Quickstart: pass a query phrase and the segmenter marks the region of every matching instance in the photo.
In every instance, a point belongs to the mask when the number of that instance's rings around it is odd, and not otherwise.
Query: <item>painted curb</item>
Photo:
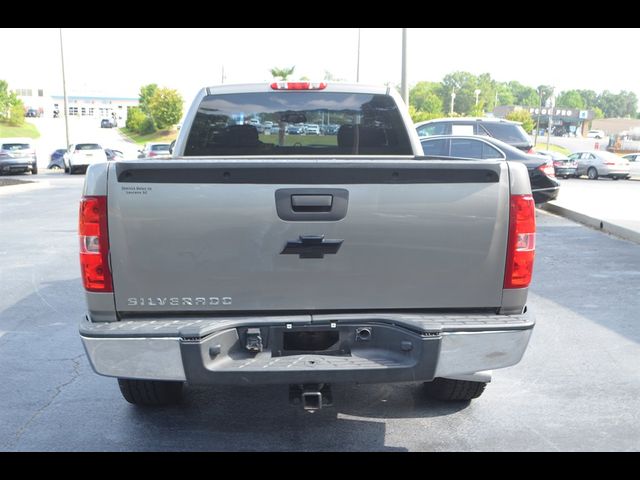
[[[640,244],[640,232],[603,220],[557,205],[549,203],[545,203],[538,208],[559,215],[587,226],[616,236],[636,243]]]

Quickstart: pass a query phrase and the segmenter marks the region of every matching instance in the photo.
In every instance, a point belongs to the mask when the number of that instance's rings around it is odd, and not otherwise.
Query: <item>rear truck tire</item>
[[[174,405],[180,403],[182,398],[183,382],[177,381],[166,381],[144,380],[126,379],[118,378],[118,382],[121,393],[125,400],[134,405],[147,406],[159,406]]]
[[[596,169],[597,168],[591,167],[587,170],[587,175],[590,180],[597,180],[598,178],[598,173]]]
[[[612,175],[612,179],[614,180],[618,180],[623,177],[613,176]]]
[[[36,175],[38,174],[38,170],[37,166],[36,166],[32,168],[32,175]]]
[[[444,378],[437,378],[430,382],[426,382],[425,387],[427,395],[432,398],[445,401],[469,401],[479,397],[483,392],[487,384],[483,382],[450,379]]]

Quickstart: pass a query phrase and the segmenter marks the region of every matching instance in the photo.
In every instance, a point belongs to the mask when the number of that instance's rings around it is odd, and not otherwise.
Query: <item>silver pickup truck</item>
[[[88,169],[80,209],[80,260],[88,310],[80,325],[80,336],[95,372],[117,378],[124,398],[135,405],[161,405],[179,401],[184,385],[289,384],[292,401],[311,411],[331,403],[331,383],[425,382],[427,394],[443,400],[470,400],[479,396],[491,378],[491,370],[517,364],[526,349],[534,322],[526,307],[535,249],[535,211],[526,167],[518,163],[425,158],[405,105],[393,89],[358,85],[299,82],[277,82],[269,84],[204,87],[188,112],[170,159],[145,159],[95,164]],[[329,134],[289,133],[288,125],[311,124],[339,126]],[[249,120],[257,118],[274,126],[261,134]]]

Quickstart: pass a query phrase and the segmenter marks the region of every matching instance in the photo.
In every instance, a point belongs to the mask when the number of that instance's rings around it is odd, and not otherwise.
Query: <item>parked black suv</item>
[[[102,119],[101,122],[101,128],[112,128],[116,126],[114,122],[112,120],[108,119]]]
[[[527,153],[535,153],[532,151],[533,145],[532,140],[522,127],[520,122],[516,122],[497,118],[479,118],[471,117],[463,118],[444,118],[431,120],[415,124],[417,133],[421,137],[436,135],[483,135],[496,138]]]

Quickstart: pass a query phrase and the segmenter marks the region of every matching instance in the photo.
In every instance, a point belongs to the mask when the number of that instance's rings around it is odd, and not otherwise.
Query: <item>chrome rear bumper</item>
[[[464,316],[385,314],[345,314],[341,315],[264,317],[209,319],[134,320],[117,322],[91,322],[85,318],[80,327],[81,338],[92,366],[98,374],[122,378],[186,381],[195,384],[248,384],[312,382],[336,383],[341,382],[376,383],[412,381],[429,381],[436,377],[469,378],[478,372],[506,367],[518,363],[524,354],[534,325],[532,315],[468,315]],[[332,328],[339,339],[339,349],[331,352],[282,352],[283,332],[328,331]],[[248,327],[261,331],[265,346],[261,352],[249,352],[243,345]],[[354,333],[360,328],[370,328],[372,333],[370,341],[359,341]]]

